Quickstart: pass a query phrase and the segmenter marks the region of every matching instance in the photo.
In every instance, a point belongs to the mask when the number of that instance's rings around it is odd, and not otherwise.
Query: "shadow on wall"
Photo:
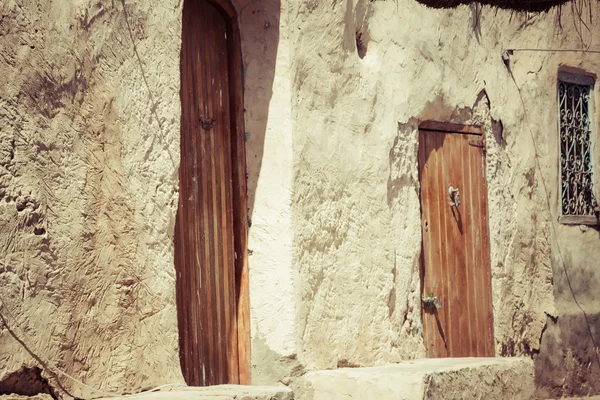
[[[280,9],[280,0],[243,0],[235,2],[236,7],[240,16],[240,26],[244,67],[243,75],[244,79],[244,97],[246,144],[248,205],[248,225],[251,225],[251,219],[253,214],[256,189],[261,170],[270,104],[272,99],[275,70],[279,39]]]
[[[564,245],[560,256],[553,257],[552,264],[554,275],[554,293],[558,314],[557,318],[548,317],[546,327],[542,337],[539,353],[534,355],[536,385],[541,398],[559,398],[563,396],[584,396],[600,394],[600,325],[600,309],[597,302],[597,294],[600,289],[600,274],[594,261],[590,260],[585,248],[587,244],[580,238],[581,245]],[[563,243],[577,243],[572,236],[566,238],[563,232]],[[560,232],[571,231],[581,229],[576,227],[561,227]],[[598,233],[589,232],[589,240],[598,240]]]
[[[534,356],[535,374],[536,384],[540,398],[553,398],[595,395],[600,394],[600,382],[598,378],[600,374],[600,349],[598,345],[600,341],[600,333],[597,328],[600,324],[600,313],[596,312],[567,313],[555,319],[548,316],[547,324],[541,343],[540,352]]]

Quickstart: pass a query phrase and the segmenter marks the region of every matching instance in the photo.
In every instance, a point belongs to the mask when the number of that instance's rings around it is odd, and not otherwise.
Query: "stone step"
[[[125,399],[140,400],[168,400],[172,399],[183,400],[293,400],[292,390],[284,386],[254,386],[232,385],[216,385],[205,387],[172,387],[153,392],[147,392],[132,396],[112,398],[107,398],[104,400],[121,400]]]
[[[600,400],[600,395],[591,395],[593,396],[575,397],[563,397],[559,399],[548,399],[551,400]]]
[[[447,358],[445,359],[422,359],[378,367],[360,368],[348,368],[310,372],[303,376],[295,386],[295,400],[345,400],[349,399],[374,400],[413,400],[438,399],[530,400],[535,398],[534,369],[532,360],[528,358]]]

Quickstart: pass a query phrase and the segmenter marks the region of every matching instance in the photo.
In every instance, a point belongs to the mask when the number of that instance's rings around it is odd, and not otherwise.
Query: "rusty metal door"
[[[175,231],[175,254],[178,319],[180,335],[180,361],[186,382],[190,385],[199,386],[239,382],[237,339],[234,231],[232,172],[233,165],[231,135],[232,115],[228,66],[227,21],[220,11],[206,1],[185,1],[183,16],[181,62],[181,159],[179,171],[180,182],[179,203]]]
[[[428,357],[469,357],[494,356],[493,321],[491,289],[491,274],[487,198],[487,184],[485,174],[485,144],[481,129],[477,127],[431,122],[421,124],[419,136],[419,168],[423,242],[421,270],[422,315],[425,343]]]

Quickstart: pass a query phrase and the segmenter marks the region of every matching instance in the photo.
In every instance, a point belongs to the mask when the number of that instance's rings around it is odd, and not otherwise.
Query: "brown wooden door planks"
[[[431,294],[441,300],[442,308],[437,308],[423,304],[422,309],[424,336],[428,357],[472,357],[494,355],[493,322],[491,291],[491,274],[487,201],[487,187],[484,168],[485,147],[470,145],[473,143],[483,143],[481,130],[476,127],[429,122],[422,125],[419,135],[419,174],[421,186],[423,249],[421,276],[422,296]],[[458,189],[460,204],[455,206],[450,189]]]
[[[236,249],[245,246],[245,238],[236,238],[236,231],[246,232],[236,227],[242,214],[233,208],[244,203],[233,198],[242,194],[238,164],[233,158],[241,149],[235,139],[239,129],[239,120],[236,109],[240,106],[235,83],[237,76],[230,63],[231,38],[226,37],[232,28],[227,17],[209,1],[185,1],[183,16],[181,60],[181,135],[180,192],[174,239],[181,367],[186,381],[189,385],[200,386],[240,382],[240,369],[247,369],[240,362],[238,336],[238,302],[241,286],[235,275],[243,275],[243,264],[236,264]],[[243,379],[247,382],[247,371]]]

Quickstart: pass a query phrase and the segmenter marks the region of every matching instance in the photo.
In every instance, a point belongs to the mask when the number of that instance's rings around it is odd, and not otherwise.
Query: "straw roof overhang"
[[[534,11],[532,12],[546,11],[555,6],[557,6],[568,2],[570,0],[480,0],[476,1],[472,0],[416,0],[419,2],[427,6],[434,8],[453,8],[463,4],[469,4],[478,3],[483,5],[487,5],[495,7],[520,11]]]

